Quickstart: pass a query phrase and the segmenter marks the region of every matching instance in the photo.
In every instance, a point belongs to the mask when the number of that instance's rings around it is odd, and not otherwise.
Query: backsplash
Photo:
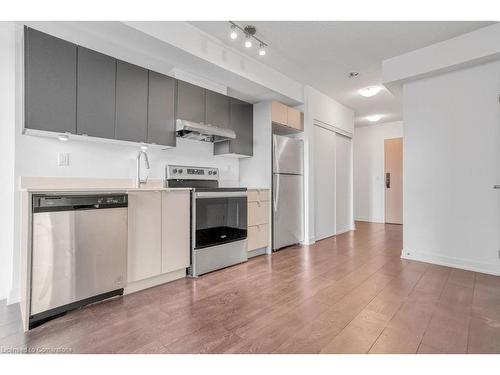
[[[50,177],[116,178],[135,178],[136,172],[136,158],[140,148],[136,145],[131,146],[87,141],[74,141],[62,142],[56,139],[17,134],[16,147],[16,166],[17,176]],[[193,166],[218,167],[220,172],[220,186],[238,186],[239,180],[239,161],[235,158],[222,157],[213,155],[213,143],[208,143],[177,138],[177,147],[165,150],[155,149],[148,149],[148,154],[151,168],[148,172],[151,179],[164,179],[166,164],[173,164]],[[67,153],[69,157],[69,166],[58,166],[58,153]]]

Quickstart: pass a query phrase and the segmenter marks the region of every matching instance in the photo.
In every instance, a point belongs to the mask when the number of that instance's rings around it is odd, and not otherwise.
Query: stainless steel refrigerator
[[[303,241],[303,144],[302,140],[278,135],[273,135],[273,249],[276,250]]]

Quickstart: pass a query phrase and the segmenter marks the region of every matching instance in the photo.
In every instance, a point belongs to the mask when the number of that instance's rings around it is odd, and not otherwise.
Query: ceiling
[[[229,37],[229,24],[225,21],[199,21],[190,23],[232,47],[260,60],[264,63],[300,82],[311,86],[351,108],[355,111],[355,126],[362,126],[372,124],[365,117],[376,113],[382,116],[379,123],[402,120],[402,104],[385,88],[374,97],[366,98],[359,95],[358,90],[366,86],[382,84],[381,64],[383,60],[454,37],[489,25],[494,22],[443,21],[309,21],[234,21],[241,26],[251,24],[257,27],[257,36],[269,45],[266,56],[259,58],[254,46],[249,50],[242,46],[242,36],[233,41]],[[356,78],[348,78],[348,74],[353,71],[360,73]]]

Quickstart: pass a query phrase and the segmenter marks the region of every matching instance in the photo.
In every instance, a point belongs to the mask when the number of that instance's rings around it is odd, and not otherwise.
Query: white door
[[[336,234],[340,234],[348,231],[352,229],[353,222],[352,205],[352,178],[351,173],[352,169],[351,154],[351,139],[345,136],[336,133],[336,154],[335,159],[336,165],[335,169],[336,175],[335,181],[336,201]]]
[[[318,240],[335,235],[335,157],[336,133],[315,124],[314,129],[314,198],[315,204],[314,208],[315,212],[315,239]]]

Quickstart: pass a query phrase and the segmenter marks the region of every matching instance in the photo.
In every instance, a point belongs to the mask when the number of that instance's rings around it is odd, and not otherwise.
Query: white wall
[[[404,104],[404,145],[405,149],[404,176],[404,257],[488,273],[500,274],[498,254],[499,248],[499,192],[492,189],[493,185],[499,183],[499,104],[498,100],[500,71],[500,62],[498,61],[407,83],[403,86]]]
[[[356,220],[385,223],[385,217],[384,156],[384,140],[387,139],[403,137],[403,121],[393,122],[363,127],[355,128],[353,141],[354,145],[353,159],[354,165],[354,215]]]
[[[268,189],[272,188],[272,132],[271,102],[268,101],[254,104],[253,117],[253,157],[249,158],[242,158],[240,161],[240,182],[242,186],[246,186],[250,188],[264,188]]]
[[[304,164],[305,204],[305,243],[308,244],[314,243],[315,229],[314,224],[315,218],[314,205],[315,207],[314,186],[314,123],[320,121],[323,125],[335,127],[346,133],[352,134],[354,130],[354,112],[348,108],[313,88],[305,85],[304,92],[305,103],[303,107],[304,115],[304,132],[302,136],[304,140]],[[331,147],[335,147],[334,143]]]
[[[0,174],[1,178],[0,187],[0,294],[0,300],[6,299],[11,288],[12,272],[12,261],[14,240],[13,236],[14,232],[14,204],[13,200],[14,192],[14,158],[15,150],[14,133],[15,111],[15,61],[13,52],[15,39],[13,23],[0,22],[0,136]]]
[[[441,74],[445,72],[484,62],[495,60],[500,57],[500,45],[498,41],[500,37],[500,22],[495,24],[419,49],[385,60],[382,65],[383,73],[383,80],[384,84],[388,84],[410,79],[423,78],[437,73]]]

